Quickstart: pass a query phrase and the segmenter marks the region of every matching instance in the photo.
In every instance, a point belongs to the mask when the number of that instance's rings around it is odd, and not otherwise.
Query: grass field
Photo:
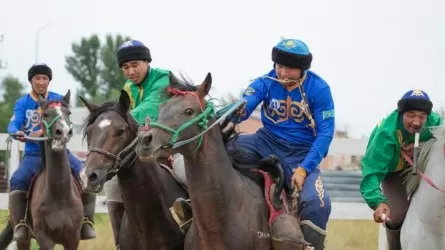
[[[378,243],[378,225],[372,221],[358,220],[353,221],[351,220],[330,220],[328,227],[327,250],[376,250]],[[95,240],[83,241],[80,244],[79,250],[110,250],[114,249],[114,242],[110,222],[107,214],[96,214],[96,226],[95,226],[97,237]],[[0,211],[0,218],[7,216],[7,211]],[[37,250],[38,246],[33,242],[32,250]],[[4,229],[4,224],[0,224],[0,229]],[[56,250],[64,249],[57,245]]]

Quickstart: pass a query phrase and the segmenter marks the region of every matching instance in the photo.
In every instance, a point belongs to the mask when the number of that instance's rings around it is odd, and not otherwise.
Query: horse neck
[[[66,148],[66,144],[63,150],[57,152],[52,150],[51,147],[50,142],[44,142],[45,152],[45,159],[43,172],[46,177],[46,184],[48,192],[50,192],[52,196],[56,195],[61,196],[66,196],[72,188],[72,177],[70,165]]]
[[[236,185],[241,179],[239,174],[233,168],[228,156],[227,157],[219,128],[216,127],[209,130],[204,136],[203,142],[201,147],[196,154],[184,154],[185,166],[188,190],[194,211],[198,214],[203,215],[196,218],[199,228],[200,218],[204,218],[214,225],[219,225],[223,220],[220,218],[229,218],[230,209],[227,208],[234,203],[226,199],[230,198],[232,200],[234,192],[243,192],[240,190],[236,191],[237,187],[242,189],[247,186]]]
[[[168,190],[173,188],[175,184],[173,178],[168,179],[168,177],[157,163],[150,163],[148,164],[140,162],[138,157],[129,169],[118,172],[119,183],[123,194],[126,209],[134,213],[129,212],[129,216],[136,215],[136,218],[141,218],[145,217],[150,218],[154,218],[153,213],[160,213],[164,212],[164,202],[167,202]]]

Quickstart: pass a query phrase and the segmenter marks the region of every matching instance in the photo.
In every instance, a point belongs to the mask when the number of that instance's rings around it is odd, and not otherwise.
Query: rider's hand
[[[302,167],[299,167],[293,171],[294,173],[291,180],[291,188],[297,188],[298,191],[302,191],[303,189],[303,184],[304,184],[307,173],[306,172]]]
[[[377,223],[382,223],[388,221],[386,220],[390,220],[390,211],[389,206],[385,203],[380,203],[376,209],[373,216],[374,216],[374,221]],[[385,217],[386,215],[386,219]]]
[[[16,134],[15,138],[20,141],[23,142],[27,141],[26,140],[25,137],[25,133],[23,131],[19,131],[14,134]]]

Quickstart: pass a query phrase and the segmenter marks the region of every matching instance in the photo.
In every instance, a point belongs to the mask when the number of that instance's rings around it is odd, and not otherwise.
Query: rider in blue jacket
[[[14,134],[13,138],[25,142],[25,149],[24,156],[18,168],[12,175],[10,182],[9,209],[15,224],[18,224],[25,216],[27,201],[27,194],[32,177],[39,171],[41,160],[41,152],[39,142],[26,141],[24,136],[39,137],[43,135],[41,124],[41,110],[38,104],[39,95],[48,100],[62,100],[63,96],[53,92],[48,91],[48,85],[52,78],[52,69],[45,64],[35,64],[28,70],[28,80],[30,81],[32,89],[30,93],[23,96],[16,101],[13,115],[10,120],[7,130],[9,134]],[[82,199],[84,206],[84,211],[85,219],[82,226],[81,235],[81,240],[92,239],[96,238],[93,226],[96,196],[93,194],[83,194]],[[68,156],[72,171],[77,179],[82,167],[82,163],[68,149]],[[28,226],[21,224],[14,229],[14,240],[27,240],[29,236]]]
[[[327,153],[334,134],[335,119],[334,114],[334,104],[331,93],[330,87],[320,76],[309,70],[312,62],[312,56],[306,44],[299,40],[291,39],[284,39],[272,48],[272,60],[274,64],[274,69],[253,81],[244,92],[243,97],[246,103],[245,107],[241,113],[241,122],[247,119],[261,102],[261,118],[264,127],[253,134],[241,135],[228,144],[228,153],[238,157],[237,162],[247,164],[254,164],[263,158],[273,154],[279,157],[285,174],[288,192],[294,187],[301,191],[299,199],[299,214],[303,233],[306,241],[312,244],[316,250],[323,249],[326,235],[326,228],[331,210],[330,198],[324,189],[319,167],[320,163]],[[188,201],[179,198],[172,207],[175,217],[180,219],[182,223],[191,218],[191,209]]]

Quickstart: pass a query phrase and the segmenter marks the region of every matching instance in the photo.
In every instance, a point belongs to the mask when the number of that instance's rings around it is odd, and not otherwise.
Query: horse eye
[[[117,131],[116,136],[122,136],[124,134],[125,130],[126,129],[121,129]]]
[[[43,113],[43,117],[46,118],[50,117],[49,116],[49,114],[47,113]]]
[[[190,108],[188,108],[185,110],[185,114],[190,116],[194,114],[194,110]]]

